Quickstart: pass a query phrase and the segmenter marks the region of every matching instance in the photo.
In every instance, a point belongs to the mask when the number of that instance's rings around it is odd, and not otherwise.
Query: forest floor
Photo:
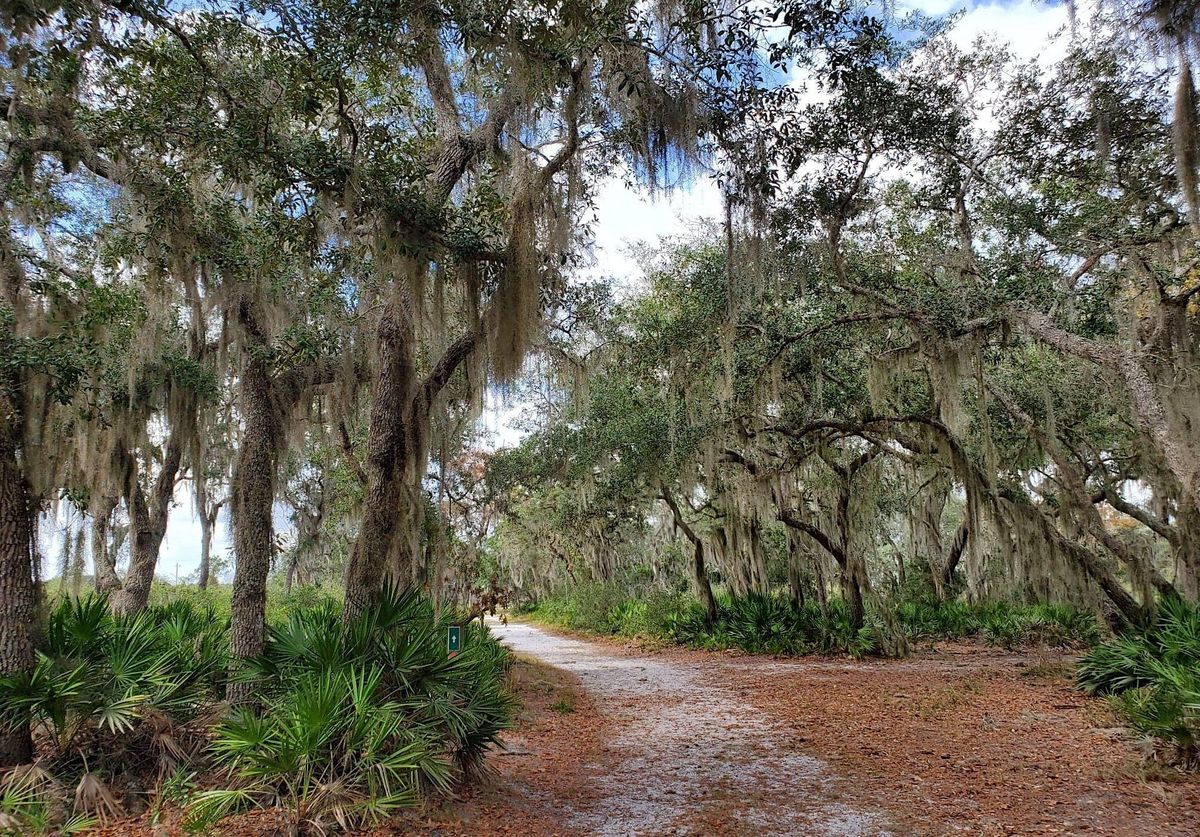
[[[624,644],[615,640],[573,638],[522,623],[496,629],[520,657],[513,678],[525,706],[502,751],[491,758],[496,775],[471,796],[404,819],[374,836],[419,833],[445,835],[805,834],[852,835],[1029,834],[1200,835],[1200,778],[1148,766],[1137,742],[1119,727],[1104,702],[1086,697],[1070,685],[1070,657],[1058,652],[1012,653],[970,645],[941,644],[905,660],[777,659]]]
[[[512,683],[523,705],[514,727],[504,735],[505,748],[489,757],[493,775],[461,797],[414,811],[370,832],[370,837],[441,837],[581,835],[1051,835],[1200,835],[1200,777],[1149,766],[1138,742],[1119,726],[1103,701],[1087,697],[1071,686],[1071,656],[1057,652],[1009,653],[976,645],[940,644],[902,660],[826,658],[778,659],[571,636],[524,624],[495,627],[517,656]],[[284,834],[280,812],[264,811],[232,817],[216,832],[229,837]],[[175,816],[167,825],[150,827],[145,817],[118,822],[96,832],[107,837],[180,835]]]

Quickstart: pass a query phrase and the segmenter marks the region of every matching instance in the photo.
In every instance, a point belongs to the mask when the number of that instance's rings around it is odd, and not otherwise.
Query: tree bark
[[[414,467],[423,468],[425,463],[415,461],[422,449],[433,399],[477,346],[480,322],[447,349],[426,381],[418,386],[412,351],[415,339],[407,302],[394,287],[377,325],[377,368],[372,387],[372,409],[368,433],[363,516],[346,568],[343,618],[349,621],[356,617],[380,589],[391,557],[398,583],[411,584],[413,559],[408,542],[395,547],[397,534],[410,539],[420,520],[419,511],[406,501],[405,485]],[[429,208],[444,206],[473,160],[496,142],[517,107],[517,100],[507,88],[492,101],[485,119],[471,132],[461,134],[444,59],[437,44],[427,44],[420,56],[438,118],[439,143],[432,171],[424,187]],[[542,187],[577,149],[577,123],[573,123],[570,138],[539,174],[537,185]],[[417,230],[414,237],[427,243],[431,237],[431,230]],[[407,266],[410,271],[424,271],[427,265],[413,261]]]
[[[273,545],[273,504],[280,421],[273,404],[270,370],[264,354],[251,349],[241,379],[241,401],[243,433],[236,460],[232,489],[232,509],[236,565],[231,606],[230,644],[231,672],[236,674],[244,661],[262,654],[264,643],[266,599],[266,583],[270,568]],[[232,703],[244,702],[252,692],[253,684],[233,678],[228,687],[228,697]]]
[[[1200,456],[1195,447],[1194,434],[1186,435],[1170,421],[1167,410],[1150,374],[1145,369],[1138,354],[1122,347],[1079,336],[1059,327],[1046,314],[1010,305],[1006,310],[1010,317],[1023,325],[1034,337],[1052,347],[1118,373],[1124,381],[1135,420],[1140,428],[1154,441],[1169,468],[1183,488],[1184,501],[1195,504],[1200,496]]]
[[[1031,435],[1055,464],[1057,471],[1056,478],[1065,489],[1064,494],[1079,513],[1083,526],[1089,534],[1129,567],[1130,572],[1146,571],[1151,583],[1161,596],[1174,595],[1178,592],[1151,562],[1143,567],[1141,559],[1108,530],[1086,490],[1083,478],[1073,466],[1056,440],[1039,427],[1036,422],[1015,403],[1002,388],[989,381],[988,389],[1012,416],[1025,426]]]
[[[850,544],[850,527],[849,512],[851,471],[841,471],[842,483],[840,487],[836,513],[840,551],[843,557],[843,570],[851,612],[851,625],[857,631],[865,625],[865,608],[863,596],[863,586],[866,582],[866,570],[860,555],[856,555]]]
[[[284,592],[285,596],[291,593],[297,568],[299,561],[298,554],[294,551],[289,559],[284,582]]]
[[[914,560],[927,568],[938,599],[945,599],[944,566],[944,547],[941,531],[941,522],[947,499],[949,486],[942,483],[931,486],[921,502],[919,512],[911,526],[912,530],[911,534]]]
[[[97,507],[93,512],[91,535],[91,554],[93,566],[93,582],[95,590],[99,593],[109,595],[120,588],[120,580],[116,572],[116,554],[109,542],[109,534],[112,517],[118,502],[116,497],[103,497],[98,500]]]
[[[706,621],[710,626],[716,623],[719,614],[706,567],[702,540],[683,517],[681,510],[673,495],[664,485],[660,495],[672,512],[676,526],[681,530],[693,546],[692,575],[696,594],[706,614]]]
[[[17,460],[16,430],[5,420],[0,423],[0,676],[23,675],[32,671],[35,659],[34,648],[38,620],[36,587],[32,545],[32,513],[28,484]],[[33,752],[29,726],[25,725],[13,730],[0,730],[0,768],[30,762]]]
[[[78,599],[81,594],[85,549],[85,533],[82,526],[75,531],[74,547],[70,567],[70,577],[71,595],[73,599]]]
[[[139,612],[147,606],[172,503],[176,479],[180,468],[182,452],[176,432],[172,432],[167,442],[164,458],[150,498],[147,497],[139,479],[136,455],[127,452],[126,502],[131,528],[131,558],[128,572],[120,590],[111,599],[113,612],[127,614]]]
[[[201,547],[198,574],[198,589],[206,590],[210,582],[212,572],[211,565],[212,539],[221,508],[226,501],[225,497],[214,504],[210,503],[207,482],[202,475],[197,475],[195,485],[196,503],[201,529]]]
[[[805,603],[805,579],[802,564],[803,551],[795,530],[788,528],[788,575],[789,597],[793,606],[797,608],[803,607]]]
[[[408,471],[414,437],[410,423],[415,384],[415,369],[411,353],[412,325],[399,300],[394,298],[385,307],[378,326],[378,367],[372,389],[372,402],[365,469],[367,481],[358,536],[351,551],[345,578],[344,618],[351,620],[361,612],[381,587],[397,530],[409,522],[414,512],[404,501],[403,482]],[[412,561],[400,560],[398,581],[406,585]]]
[[[211,572],[211,549],[213,522],[209,517],[206,509],[200,513],[201,537],[201,547],[198,574],[198,589],[202,591],[207,589]]]
[[[971,537],[970,522],[970,516],[965,514],[956,532],[940,574],[940,596],[944,598],[945,591],[951,586],[955,573]]]
[[[1184,597],[1193,602],[1200,601],[1200,510],[1193,505],[1181,502],[1175,529],[1178,534],[1177,540],[1172,543],[1172,555],[1175,565],[1175,586]]]
[[[1073,559],[1088,577],[1095,581],[1125,621],[1133,626],[1148,624],[1151,608],[1142,608],[1108,569],[1091,551],[1063,535],[1047,516],[1033,508],[1028,513],[1036,515],[1036,519],[1046,539],[1054,543],[1067,555]],[[1010,502],[1010,509],[1020,508]]]
[[[408,488],[418,476],[413,469],[424,469],[424,445],[433,404],[438,394],[477,347],[480,334],[477,328],[462,335],[447,348],[425,381],[418,381],[412,354],[412,325],[399,299],[394,299],[386,305],[378,327],[378,368],[372,387],[372,408],[368,433],[363,518],[346,570],[344,616],[348,622],[357,616],[381,588],[390,562],[398,584],[407,585],[413,582],[414,556],[412,552],[423,512]]]
[[[778,513],[779,520],[791,529],[805,534],[821,546],[835,561],[838,567],[844,572],[846,560],[843,549],[817,526],[799,517],[789,509],[779,508]],[[828,618],[828,595],[824,570],[820,561],[814,557],[814,575],[818,601],[823,618]]]

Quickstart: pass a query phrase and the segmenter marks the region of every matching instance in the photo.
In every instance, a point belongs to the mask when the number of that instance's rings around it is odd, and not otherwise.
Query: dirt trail
[[[562,837],[566,835],[986,835],[1102,835],[1106,837],[1194,837],[1200,833],[1200,776],[1145,766],[1143,746],[1119,725],[1103,701],[1086,697],[1071,684],[1071,655],[1052,651],[1012,653],[975,645],[939,644],[904,660],[776,659],[666,647],[649,650],[610,639],[579,640],[523,624],[492,627],[518,655],[512,682],[524,706],[502,749],[491,757],[495,780],[469,788],[461,799],[408,815],[374,834],[452,837]]]
[[[698,821],[710,819],[733,831],[760,834],[875,835],[890,833],[883,814],[837,800],[837,781],[824,762],[798,749],[794,732],[692,667],[655,657],[617,655],[602,645],[556,636],[526,624],[494,627],[497,637],[519,654],[530,656],[575,675],[589,695],[600,703],[609,721],[603,759],[581,765],[592,777],[599,795],[593,803],[559,809],[564,825],[590,834],[607,835],[693,833]],[[546,805],[562,806],[562,801],[546,797]]]

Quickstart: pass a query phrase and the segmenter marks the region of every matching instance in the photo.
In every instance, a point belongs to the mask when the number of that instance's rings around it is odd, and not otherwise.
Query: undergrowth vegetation
[[[1160,603],[1157,619],[1147,630],[1124,634],[1092,650],[1081,663],[1078,673],[1079,684],[1091,694],[1108,696],[1115,710],[1132,728],[1169,746],[1173,757],[1188,766],[1200,766],[1200,607],[1177,598],[1167,598]]]
[[[536,621],[582,631],[657,638],[695,647],[713,649],[737,648],[752,653],[797,655],[811,653],[846,654],[859,657],[880,651],[881,615],[871,613],[863,627],[855,629],[848,604],[838,598],[830,599],[824,607],[812,601],[797,605],[783,595],[751,593],[741,597],[717,596],[717,619],[710,624],[702,607],[691,597],[677,593],[656,592],[637,598],[627,598],[616,585],[582,584],[566,595],[543,598],[523,612]],[[1020,605],[1001,600],[977,604],[928,597],[894,603],[894,613],[910,642],[977,637],[991,645],[1007,648],[1025,646],[1090,647],[1101,639],[1101,627],[1093,613],[1067,604]]]
[[[506,688],[508,653],[477,622],[468,626],[462,652],[451,658],[445,651],[444,630],[458,615],[437,613],[423,594],[387,592],[355,619],[344,624],[339,603],[329,600],[295,608],[270,626],[264,653],[241,671],[229,674],[228,610],[184,599],[151,607],[134,616],[113,615],[102,596],[63,601],[51,611],[32,674],[0,678],[0,717],[5,725],[31,724],[37,733],[38,762],[4,776],[0,794],[0,834],[62,832],[171,803],[187,809],[186,824],[205,833],[224,815],[252,806],[282,806],[298,831],[319,833],[373,822],[481,772],[485,754],[510,721],[515,705]],[[231,710],[221,699],[229,676],[252,683],[252,701]]]

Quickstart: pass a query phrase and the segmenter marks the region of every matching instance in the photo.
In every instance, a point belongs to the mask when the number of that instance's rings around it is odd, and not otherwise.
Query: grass
[[[560,714],[571,714],[576,710],[573,702],[566,698],[561,698],[553,703],[549,704],[548,708]]]

